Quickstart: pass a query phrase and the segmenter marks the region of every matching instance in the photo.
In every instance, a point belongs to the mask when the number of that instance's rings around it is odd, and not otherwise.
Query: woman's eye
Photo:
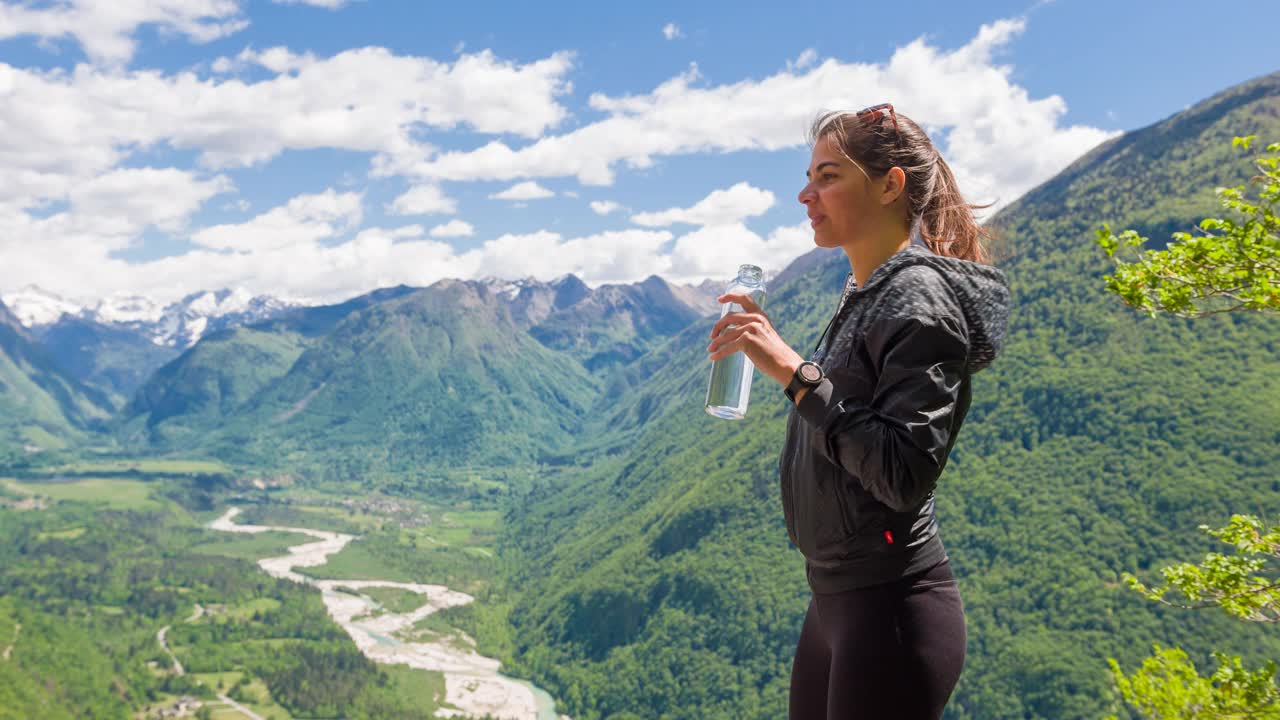
[[[821,175],[821,179],[828,182],[837,179],[835,175],[831,173],[825,173]]]

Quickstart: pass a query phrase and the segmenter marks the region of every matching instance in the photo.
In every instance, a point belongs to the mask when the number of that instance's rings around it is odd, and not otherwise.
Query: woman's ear
[[[906,178],[905,173],[900,167],[894,166],[888,170],[885,176],[885,184],[881,195],[880,202],[886,206],[891,204],[901,197],[905,195],[906,185]]]

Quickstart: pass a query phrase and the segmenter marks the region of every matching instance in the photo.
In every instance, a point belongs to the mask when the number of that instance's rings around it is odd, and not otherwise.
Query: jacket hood
[[[857,288],[855,292],[868,291],[902,269],[916,265],[926,265],[938,271],[955,294],[963,311],[969,335],[968,367],[971,373],[975,373],[990,365],[1005,343],[1009,314],[1010,294],[1005,273],[993,266],[936,254],[920,243],[914,242],[902,250],[894,254],[873,271],[865,286]]]

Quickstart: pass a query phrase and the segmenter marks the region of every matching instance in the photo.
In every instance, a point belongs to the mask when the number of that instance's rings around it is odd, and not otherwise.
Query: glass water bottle
[[[729,356],[713,362],[706,399],[706,412],[713,416],[731,420],[744,418],[747,410],[754,367],[752,362],[740,351]],[[745,264],[740,266],[737,277],[727,285],[726,293],[746,294],[763,310],[765,297],[765,286],[762,269],[755,265]],[[733,302],[722,304],[721,318],[732,312],[743,312],[742,306]]]

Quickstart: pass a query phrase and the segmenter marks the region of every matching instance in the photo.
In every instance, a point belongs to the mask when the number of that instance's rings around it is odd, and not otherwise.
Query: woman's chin
[[[829,249],[840,247],[841,243],[824,232],[820,229],[815,229],[814,238],[814,243],[816,247]]]

